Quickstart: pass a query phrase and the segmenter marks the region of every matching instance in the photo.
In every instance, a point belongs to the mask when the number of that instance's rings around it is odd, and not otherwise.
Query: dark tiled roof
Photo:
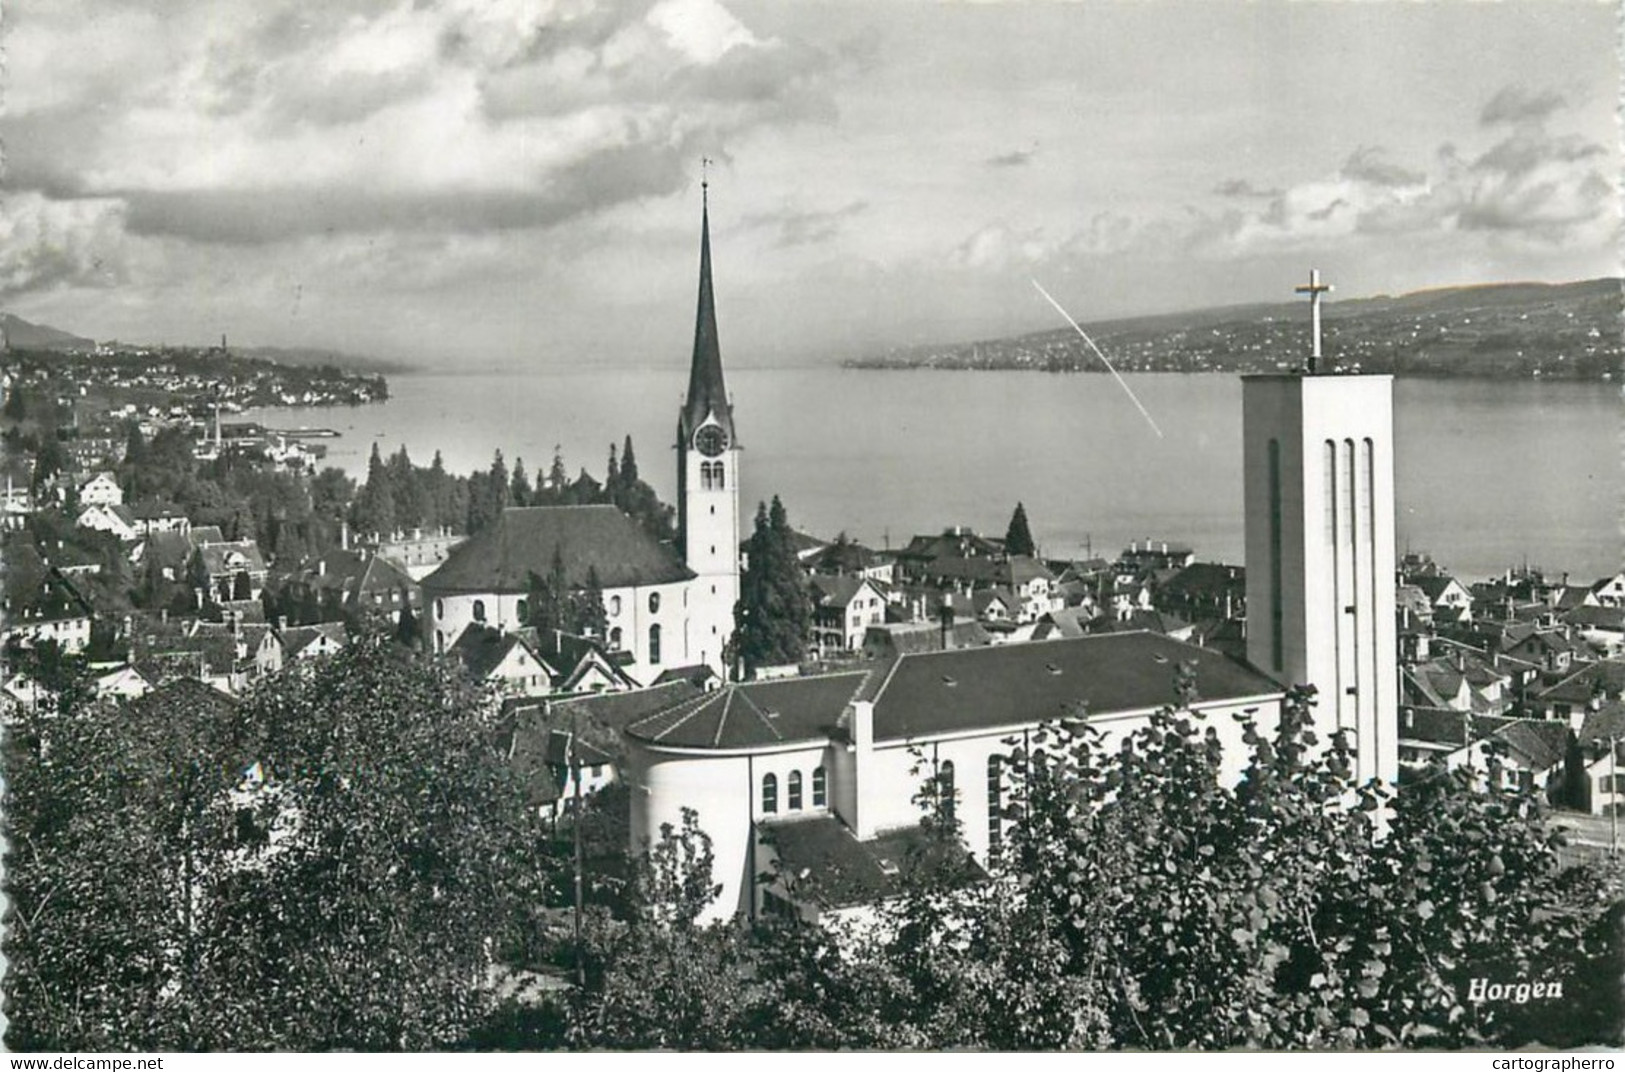
[[[1577,626],[1614,631],[1625,631],[1625,608],[1614,608],[1598,606],[1580,606],[1571,610],[1564,616],[1564,620]]]
[[[1568,729],[1566,723],[1558,721],[1519,719],[1510,722],[1493,735],[1522,753],[1530,762],[1530,766],[1536,770],[1545,770],[1562,761],[1565,754]]]
[[[557,674],[535,652],[528,650],[520,637],[512,633],[503,633],[489,626],[473,624],[463,630],[451,648],[452,653],[461,659],[469,675],[476,681],[483,681],[496,669],[515,647],[525,648],[536,661],[540,670],[552,678]]]
[[[869,675],[862,671],[809,677],[729,685],[695,699],[652,713],[627,725],[628,733],[664,745],[706,748],[739,748],[818,739],[832,733],[847,705]]]
[[[1436,602],[1451,585],[1456,584],[1455,579],[1447,575],[1434,575],[1432,576],[1419,576],[1412,579],[1410,583],[1421,590],[1431,602]]]
[[[191,527],[186,535],[190,542],[195,546],[200,546],[207,543],[218,543],[225,542],[223,531],[219,525],[202,525]]]
[[[1012,585],[1021,585],[1036,578],[1054,582],[1054,574],[1040,561],[1029,556],[1011,556],[1005,566],[1005,580]]]
[[[292,626],[282,630],[279,637],[288,656],[292,657],[310,645],[325,637],[341,647],[348,642],[347,631],[342,623],[331,622],[302,626]]]
[[[899,893],[908,874],[934,851],[917,827],[885,833],[868,841],[859,841],[848,827],[832,816],[820,816],[758,824],[758,834],[772,846],[778,858],[778,869],[795,900],[830,910],[878,902]],[[986,876],[967,854],[960,852],[952,863],[962,866],[963,881],[976,881]],[[947,848],[936,852],[956,852]]]
[[[198,551],[205,569],[211,576],[241,570],[251,573],[266,571],[266,564],[255,540],[242,540],[219,543],[210,543],[199,546]],[[239,555],[243,560],[235,564],[229,560]]]
[[[1013,726],[1062,717],[1081,701],[1093,715],[1155,708],[1176,702],[1174,675],[1180,663],[1194,664],[1196,689],[1201,700],[1212,701],[1279,695],[1283,690],[1267,677],[1223,655],[1151,633],[1140,632],[902,656],[877,698],[873,721],[876,740],[892,740],[930,734]]]
[[[1625,738],[1625,703],[1615,701],[1602,705],[1598,710],[1588,712],[1578,734],[1579,740],[1584,743],[1605,739]]]
[[[1218,563],[1196,562],[1175,573],[1162,587],[1163,594],[1179,597],[1221,599],[1226,592],[1240,593],[1245,591],[1245,568]]]
[[[670,548],[660,545],[613,505],[508,508],[498,521],[454,549],[440,567],[422,581],[423,589],[439,592],[524,592],[529,590],[531,573],[545,578],[551,569],[556,550],[562,559],[567,585],[585,588],[594,567],[603,588],[672,583],[694,577]]]
[[[1615,658],[1596,662],[1577,671],[1538,694],[1538,699],[1579,704],[1584,704],[1600,686],[1609,695],[1618,697],[1625,689],[1625,659]]]
[[[815,601],[821,604],[845,608],[863,585],[864,578],[845,575],[813,575],[808,580]]]
[[[555,705],[555,711],[565,718],[574,710],[601,726],[618,732],[654,713],[693,701],[706,694],[685,680],[679,680],[645,689],[625,692],[600,694],[565,700]]]

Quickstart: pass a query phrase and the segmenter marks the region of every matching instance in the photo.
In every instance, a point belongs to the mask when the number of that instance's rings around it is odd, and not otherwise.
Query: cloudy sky
[[[1038,278],[1080,318],[1284,297],[1315,264],[1348,296],[1505,279],[1574,280],[1618,271],[1618,7],[1599,3],[974,3],[681,0],[11,0],[5,10],[4,193],[0,197],[0,308],[97,338],[324,346],[448,367],[667,363],[691,337],[702,155],[710,157],[714,251],[725,357],[741,365],[832,360],[898,343],[964,339],[1058,326],[1029,281]]]

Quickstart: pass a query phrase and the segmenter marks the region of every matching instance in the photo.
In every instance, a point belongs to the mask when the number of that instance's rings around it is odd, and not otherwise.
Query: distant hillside
[[[348,371],[378,374],[411,371],[411,366],[398,362],[324,349],[264,347],[235,347],[230,350],[233,355],[264,360],[290,367],[333,367]],[[16,350],[51,351],[93,351],[97,345],[95,341],[48,326],[34,324],[11,314],[0,314],[0,325],[4,330],[7,346]],[[113,339],[106,344],[110,349],[153,349],[145,344],[123,343]],[[174,349],[213,349],[205,347],[175,347]]]
[[[302,367],[330,366],[350,371],[374,373],[399,373],[411,371],[413,366],[400,362],[324,349],[265,347],[233,347],[231,352],[236,355],[267,360],[287,366]]]
[[[1625,355],[1621,329],[1621,280],[1600,279],[1566,284],[1524,283],[1453,287],[1324,303],[1323,352],[1333,368],[1420,376],[1527,377],[1598,380],[1618,378]],[[1095,322],[1084,327],[1122,371],[1229,372],[1266,371],[1303,364],[1309,349],[1309,313],[1301,301],[1214,308]],[[1006,369],[1045,371],[1105,371],[1100,361],[1070,327],[1016,337],[913,347],[845,362],[851,368]]]
[[[11,314],[0,314],[0,327],[4,332],[6,341],[9,346],[19,349],[48,350],[89,350],[95,347],[94,341],[45,325],[36,325]]]

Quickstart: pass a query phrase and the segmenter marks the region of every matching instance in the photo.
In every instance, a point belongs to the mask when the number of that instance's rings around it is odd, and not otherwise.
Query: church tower
[[[1315,721],[1322,738],[1342,729],[1357,749],[1357,779],[1397,780],[1398,689],[1395,608],[1395,547],[1392,376],[1325,373],[1320,368],[1320,295],[1327,290],[1316,271],[1301,292],[1310,295],[1313,312],[1313,348],[1307,371],[1246,376],[1243,381],[1245,520],[1248,662],[1285,685],[1310,684],[1316,687]]]
[[[727,676],[722,653],[733,632],[733,608],[739,596],[739,482],[741,450],[736,437],[731,403],[725,388],[714,305],[708,225],[708,184],[702,181],[702,226],[698,304],[689,385],[678,419],[677,440],[679,540],[685,563],[698,577],[690,586],[686,647],[690,661],[707,664]]]

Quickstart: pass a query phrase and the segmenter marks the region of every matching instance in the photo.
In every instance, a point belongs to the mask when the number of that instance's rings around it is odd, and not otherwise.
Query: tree
[[[628,487],[635,486],[640,482],[640,478],[631,435],[627,434],[625,438],[621,456],[619,474],[622,484]]]
[[[775,495],[771,509],[759,503],[753,534],[747,545],[747,566],[741,578],[741,596],[734,613],[739,655],[749,668],[799,662],[805,652],[812,621],[812,604],[805,577],[795,555],[787,515],[780,499]]]
[[[517,458],[515,464],[510,483],[510,498],[512,505],[521,507],[533,505],[534,493],[528,476],[525,470],[522,458]]]
[[[1018,502],[1008,526],[1005,538],[1005,552],[1012,556],[1033,556],[1036,550],[1023,503]]]
[[[501,749],[490,704],[450,670],[415,659],[373,636],[236,704],[196,682],[176,682],[115,717],[90,707],[25,726],[7,739],[7,870],[15,916],[6,933],[9,1046],[27,1049],[442,1049],[462,1038],[493,1004],[484,987],[488,948],[503,946],[515,906],[537,897],[543,866],[536,818]]]

